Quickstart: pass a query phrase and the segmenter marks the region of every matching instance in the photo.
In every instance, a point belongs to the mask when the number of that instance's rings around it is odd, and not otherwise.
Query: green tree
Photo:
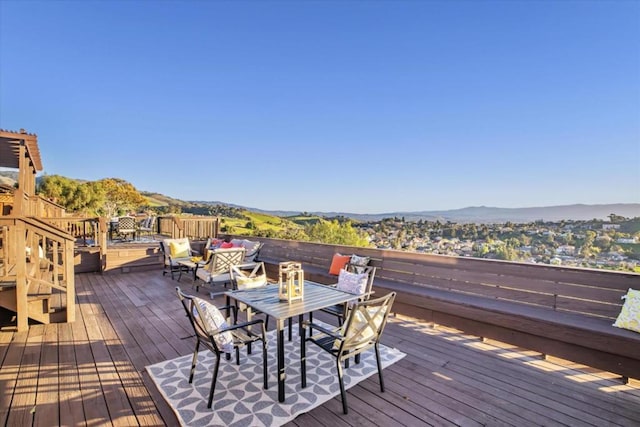
[[[100,188],[104,195],[104,201],[100,209],[101,213],[106,216],[110,217],[124,213],[128,211],[134,210],[147,203],[147,199],[137,191],[133,185],[121,179],[115,178],[108,178],[97,181],[98,188]]]
[[[349,221],[340,224],[337,220],[326,221],[328,220],[321,220],[316,223],[307,227],[306,233],[310,241],[353,246],[368,247],[369,243],[367,236],[362,232],[355,229]]]
[[[62,206],[68,211],[73,212],[82,212],[94,214],[103,202],[104,196],[99,187],[93,182],[81,182],[58,175],[51,175],[43,177],[40,182],[37,191],[41,196],[49,199]]]

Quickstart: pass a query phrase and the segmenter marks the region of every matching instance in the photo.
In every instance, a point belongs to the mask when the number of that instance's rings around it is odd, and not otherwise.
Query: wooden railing
[[[40,218],[47,218],[64,217],[66,212],[65,208],[39,195],[30,197],[30,203],[33,207],[32,209],[35,213],[34,215]]]
[[[4,194],[0,195],[0,216],[9,214],[27,216],[33,216],[41,218],[61,217],[65,217],[65,208],[39,195],[30,196],[17,188],[14,194]],[[19,207],[16,202],[20,200],[23,201]]]
[[[206,216],[196,217],[159,216],[157,220],[158,233],[173,238],[178,238],[187,237],[193,240],[206,239],[210,237],[216,237],[218,233],[219,222],[217,217]]]
[[[89,217],[65,216],[63,217],[48,217],[44,220],[71,235],[76,239],[76,243],[80,246],[97,246],[99,243],[101,233],[108,231],[106,228],[106,221],[105,225],[101,226],[101,217]]]
[[[33,306],[30,302],[49,299],[52,288],[66,293],[66,319],[68,323],[75,320],[74,243],[72,236],[37,218],[6,216],[0,218],[0,229],[2,233],[1,269],[0,280],[10,287],[13,282],[15,289],[15,298],[12,293],[4,292],[4,297],[0,299],[3,306],[16,312],[17,318],[17,327],[19,331],[28,330],[28,317],[45,322],[49,317],[48,302],[40,305],[41,313],[32,312]]]
[[[308,268],[312,271],[327,272],[334,253],[355,254],[372,257],[377,268],[375,283],[398,283],[424,288],[527,304],[531,306],[613,320],[619,312],[622,304],[621,297],[630,288],[640,288],[640,274],[523,263],[416,253],[393,250],[385,250],[255,237],[249,239],[262,241],[264,245],[260,253],[260,258],[276,261],[294,260],[303,262],[303,268]]]

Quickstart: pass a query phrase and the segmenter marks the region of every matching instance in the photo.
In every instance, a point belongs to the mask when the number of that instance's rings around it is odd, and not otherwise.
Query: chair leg
[[[210,409],[212,406],[212,402],[215,390],[215,388],[218,372],[220,361],[220,356],[216,354],[216,362],[214,366],[214,370],[209,396],[207,408]]]
[[[268,389],[268,375],[267,368],[268,362],[267,349],[266,340],[262,339],[263,357],[263,374],[264,390]]]
[[[193,383],[192,382],[194,376],[198,353],[200,341],[196,338],[196,346],[194,352],[194,354],[192,360],[192,364],[190,372],[189,383]]]
[[[381,392],[384,392],[384,383],[381,364],[379,348],[378,343],[375,344],[375,349],[377,365]]]
[[[306,387],[306,327],[302,326],[300,329],[300,352],[301,374],[301,387],[304,388]]]
[[[342,401],[343,409],[344,414],[348,414],[348,410],[346,397],[346,393],[344,385],[343,376],[343,372],[342,365],[340,361],[340,358],[337,358],[337,364],[336,362],[337,367],[339,383]]]

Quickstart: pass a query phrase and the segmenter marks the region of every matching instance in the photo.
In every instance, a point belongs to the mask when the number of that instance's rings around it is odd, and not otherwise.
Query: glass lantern
[[[291,302],[293,301],[302,300],[304,295],[304,273],[299,262],[288,261],[279,263],[279,300]]]

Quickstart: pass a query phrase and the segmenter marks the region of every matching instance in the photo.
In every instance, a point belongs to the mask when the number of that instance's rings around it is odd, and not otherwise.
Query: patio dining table
[[[280,300],[278,294],[278,285],[268,285],[261,288],[230,291],[224,293],[229,297],[241,302],[262,313],[275,319],[277,332],[277,361],[278,399],[281,403],[285,401],[285,377],[284,330],[285,320],[298,315],[299,329],[302,325],[304,315],[333,305],[344,303],[354,298],[353,294],[339,290],[333,287],[312,282],[304,281],[304,300],[289,302]]]

